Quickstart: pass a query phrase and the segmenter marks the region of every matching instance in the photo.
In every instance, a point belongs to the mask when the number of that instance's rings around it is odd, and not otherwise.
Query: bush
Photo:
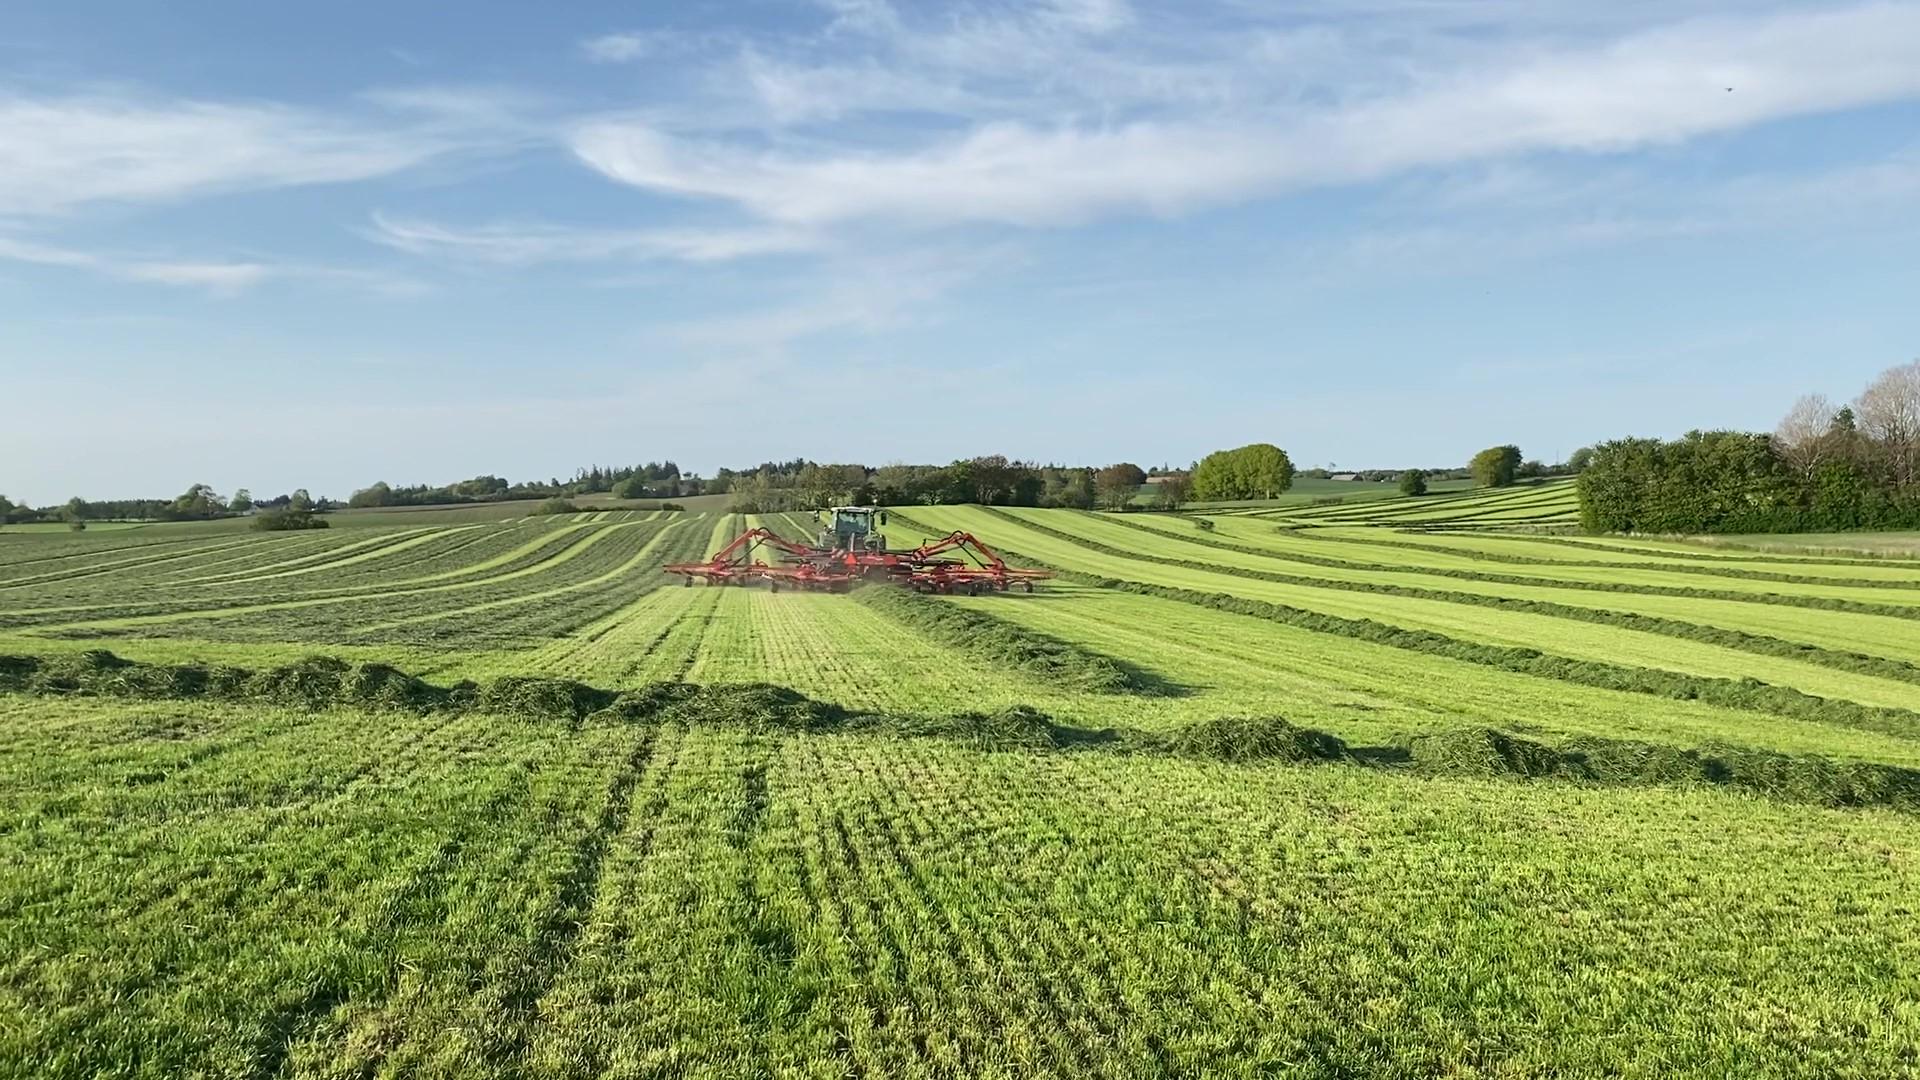
[[[543,501],[530,512],[533,515],[551,515],[581,513],[581,508],[567,498],[555,497]]]
[[[1405,496],[1421,496],[1426,494],[1428,490],[1426,471],[1419,469],[1408,469],[1401,474],[1399,481],[1399,491]]]
[[[255,515],[250,527],[258,531],[292,531],[329,528],[330,523],[310,510],[288,508],[284,509],[263,511]]]

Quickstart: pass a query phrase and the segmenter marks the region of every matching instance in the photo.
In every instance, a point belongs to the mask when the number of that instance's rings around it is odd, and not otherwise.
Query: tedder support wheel
[[[1026,593],[1031,594],[1034,590],[1033,585],[1031,581],[1023,581],[1022,584],[1023,588]]]

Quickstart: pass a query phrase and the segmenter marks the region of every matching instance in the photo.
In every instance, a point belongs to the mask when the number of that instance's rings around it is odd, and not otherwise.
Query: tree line
[[[578,495],[605,493],[621,499],[664,499],[729,493],[731,508],[741,512],[778,512],[841,504],[874,505],[982,504],[1093,509],[1177,509],[1189,501],[1269,500],[1289,490],[1296,476],[1327,477],[1328,469],[1297,471],[1286,451],[1266,442],[1213,452],[1185,469],[1120,462],[1102,466],[1028,462],[992,454],[957,460],[945,465],[821,463],[801,458],[738,469],[721,467],[711,479],[684,472],[671,460],[628,466],[591,466],[577,470],[572,478],[512,482],[490,473],[448,484],[394,485],[382,480],[353,491],[344,504],[300,490],[267,499],[254,499],[245,488],[228,498],[201,482],[173,499],[70,500],[62,506],[39,508],[17,505],[0,495],[0,524],[60,520],[76,526],[104,520],[185,521],[276,511],[267,528],[313,528],[314,516],[344,507],[358,509],[495,502],[539,499],[556,506]],[[1401,481],[1403,492],[1423,494],[1427,480],[1472,477],[1493,487],[1566,469],[1521,460],[1518,449],[1509,445],[1482,452],[1467,469],[1373,470],[1357,474],[1364,479]]]
[[[630,466],[592,466],[579,469],[570,480],[552,479],[512,482],[489,473],[447,485],[415,485],[393,486],[382,480],[352,492],[346,504],[353,509],[368,508],[476,503],[537,499],[562,499],[580,495],[604,493],[627,499],[669,498],[702,493],[703,483],[697,475],[683,475],[678,465],[670,460]]]
[[[1091,508],[1100,505],[1116,506],[1133,502],[1147,474],[1137,466],[1123,463],[1102,468],[1023,462],[1000,455],[985,455],[940,465],[891,464],[874,468],[859,464],[820,464],[807,461],[765,464],[751,471],[721,470],[715,481],[731,496],[730,507],[741,512],[776,512],[840,504],[889,506],[963,504]],[[1168,497],[1184,497],[1177,489]]]
[[[1920,360],[1884,371],[1849,404],[1836,405],[1820,394],[1801,397],[1773,433],[1695,430],[1676,440],[1625,438],[1597,445],[1579,479],[1583,526],[1594,531],[1673,533],[1759,533],[1920,527]]]
[[[304,488],[268,499],[255,499],[246,488],[237,489],[231,497],[221,495],[210,485],[198,482],[173,499],[128,499],[88,500],[77,496],[60,505],[37,508],[14,502],[0,494],[0,524],[21,524],[43,522],[62,522],[76,529],[84,529],[89,522],[122,521],[192,521],[211,520],[259,511],[325,512],[338,504],[312,498]]]

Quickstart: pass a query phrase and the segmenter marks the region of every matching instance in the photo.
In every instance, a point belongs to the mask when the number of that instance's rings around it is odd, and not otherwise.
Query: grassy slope
[[[1587,624],[1544,615],[1306,585],[1286,584],[1093,552],[1069,540],[1048,535],[975,508],[917,508],[915,520],[992,535],[1007,549],[1054,565],[1083,567],[1089,573],[1174,587],[1242,596],[1350,618],[1365,618],[1491,644],[1543,649],[1554,654],[1738,679],[1749,677],[1794,687],[1811,694],[1843,698],[1869,704],[1908,706],[1914,702],[1913,685],[1822,668],[1810,664],[1742,653],[1715,645],[1684,641],[1608,626]]]

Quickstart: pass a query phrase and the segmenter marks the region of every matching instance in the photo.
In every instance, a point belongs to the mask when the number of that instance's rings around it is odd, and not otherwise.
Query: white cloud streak
[[[768,221],[804,228],[871,218],[929,225],[980,222],[1033,226],[1067,225],[1119,213],[1167,214],[1321,185],[1364,182],[1408,171],[1555,151],[1609,153],[1671,143],[1775,120],[1920,96],[1920,72],[1912,43],[1920,40],[1920,6],[1883,3],[1822,12],[1693,20],[1592,46],[1540,49],[1496,65],[1476,64],[1419,76],[1406,88],[1357,100],[1288,101],[1196,119],[1193,112],[1110,124],[1016,119],[978,123],[963,133],[916,146],[761,148],[723,137],[687,137],[623,117],[577,124],[567,140],[580,161],[614,180],[658,193],[721,200]],[[1122,24],[1097,13],[1081,21],[1099,29]],[[814,103],[787,110],[817,116],[827,107]]]
[[[419,282],[378,271],[250,260],[187,260],[94,253],[0,236],[0,261],[89,272],[111,279],[147,284],[199,289],[220,297],[231,297],[272,281],[306,281],[345,286],[388,297],[414,296],[427,290]]]
[[[819,236],[804,230],[780,227],[754,227],[730,229],[676,228],[630,230],[573,228],[534,223],[502,223],[465,228],[376,213],[365,235],[383,245],[416,255],[510,266],[554,262],[585,262],[615,260],[673,260],[691,262],[717,262],[745,257],[806,251],[819,246]]]
[[[122,280],[157,284],[203,288],[220,295],[230,295],[259,284],[274,273],[267,265],[254,262],[197,262],[108,258],[79,251],[24,242],[0,237],[0,260],[44,266],[90,271]]]
[[[89,203],[169,201],[209,193],[367,180],[409,169],[454,150],[469,141],[438,120],[407,124],[360,122],[279,105],[143,99],[122,93],[36,98],[0,92],[0,217],[57,214]]]

